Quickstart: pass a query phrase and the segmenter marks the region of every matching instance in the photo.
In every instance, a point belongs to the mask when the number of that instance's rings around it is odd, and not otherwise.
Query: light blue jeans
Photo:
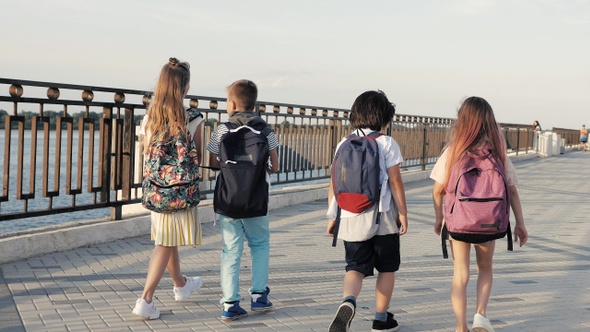
[[[270,247],[270,238],[269,219],[268,215],[260,217],[237,219],[220,215],[220,226],[222,238],[223,248],[221,255],[220,273],[221,275],[221,285],[223,296],[220,302],[230,302],[242,300],[239,294],[239,279],[241,259],[244,247],[244,237],[248,242],[252,258],[251,271],[251,284],[250,293],[257,292],[264,292],[268,284],[268,278]]]

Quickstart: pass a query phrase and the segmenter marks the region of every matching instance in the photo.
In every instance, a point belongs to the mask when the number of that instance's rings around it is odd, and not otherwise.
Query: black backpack
[[[214,198],[214,212],[233,218],[249,218],[263,216],[268,214],[269,185],[266,179],[267,167],[269,152],[267,137],[271,130],[269,126],[259,118],[255,123],[241,124],[230,122],[224,123],[228,130],[220,139],[219,159],[220,169],[216,182]]]

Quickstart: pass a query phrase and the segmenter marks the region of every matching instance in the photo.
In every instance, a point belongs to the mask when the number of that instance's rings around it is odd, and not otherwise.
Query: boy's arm
[[[209,165],[209,167],[217,169],[220,169],[220,165],[218,159],[217,160],[218,155],[210,152]]]
[[[269,151],[270,161],[271,165],[267,169],[267,170],[270,174],[277,173],[279,170],[279,166],[277,149],[274,149]]]
[[[334,236],[336,225],[336,221],[334,220],[329,220],[327,227],[327,234],[330,236]],[[333,186],[331,178],[330,177],[330,181],[328,191],[328,208],[329,208],[331,203],[334,196]]]
[[[388,183],[398,210],[400,223],[401,223],[399,234],[400,235],[406,234],[408,229],[407,210],[407,206],[406,202],[405,191],[400,169],[400,164],[387,168],[388,178]]]

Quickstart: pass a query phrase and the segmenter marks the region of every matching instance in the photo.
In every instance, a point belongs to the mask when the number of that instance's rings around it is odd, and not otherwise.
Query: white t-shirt
[[[444,184],[446,180],[447,171],[446,166],[448,158],[448,149],[445,149],[442,154],[437,161],[430,174],[430,178],[439,183]],[[506,181],[508,186],[512,186],[518,184],[518,179],[515,168],[510,159],[506,157],[505,173]]]

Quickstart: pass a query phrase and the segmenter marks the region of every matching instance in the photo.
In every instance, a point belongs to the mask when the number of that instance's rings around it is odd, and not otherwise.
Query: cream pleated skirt
[[[202,237],[202,233],[201,226],[197,217],[197,207],[187,209],[168,214],[151,212],[151,237],[155,245],[168,246],[190,246],[201,245]]]

